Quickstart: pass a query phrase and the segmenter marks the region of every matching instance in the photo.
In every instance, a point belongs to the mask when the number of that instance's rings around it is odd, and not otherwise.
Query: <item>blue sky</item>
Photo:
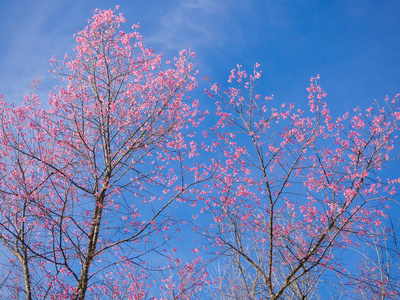
[[[356,105],[366,105],[375,99],[383,99],[386,94],[392,96],[400,91],[400,1],[272,1],[250,0],[246,1],[226,0],[173,0],[167,1],[153,0],[87,1],[45,0],[27,1],[23,0],[9,1],[1,0],[0,14],[0,93],[5,95],[9,102],[20,103],[25,93],[29,92],[30,83],[38,75],[42,81],[40,93],[43,102],[47,101],[48,90],[58,83],[46,70],[49,66],[49,60],[53,54],[62,57],[74,47],[73,33],[85,26],[93,8],[114,8],[117,4],[127,20],[127,29],[131,24],[139,23],[146,44],[170,58],[183,48],[192,47],[197,53],[197,64],[200,71],[199,80],[204,74],[225,83],[230,70],[238,63],[250,70],[255,62],[260,62],[263,75],[260,91],[267,95],[274,94],[277,101],[288,101],[296,103],[305,101],[307,94],[305,89],[309,82],[309,77],[320,73],[322,86],[328,93],[327,101],[335,104],[340,114]],[[210,101],[205,97],[199,101]]]

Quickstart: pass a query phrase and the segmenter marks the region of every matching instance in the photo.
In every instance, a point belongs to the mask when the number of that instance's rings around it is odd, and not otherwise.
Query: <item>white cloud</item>
[[[161,44],[163,49],[174,49],[174,50],[191,47],[198,48],[205,44],[217,46],[222,43],[226,37],[225,24],[229,29],[229,16],[226,12],[226,5],[224,1],[203,0],[183,0],[177,5],[169,10],[159,19],[159,23],[150,39],[146,38],[147,42],[153,44]]]
[[[71,52],[74,40],[72,36],[76,29],[78,24],[87,22],[82,13],[76,13],[75,8],[79,11],[79,7],[69,8],[65,6],[65,3],[53,3],[53,1],[46,0],[33,3],[14,1],[3,8],[0,26],[2,45],[0,45],[0,94],[4,94],[9,102],[20,104],[24,95],[30,92],[30,84],[36,77],[40,77],[41,83],[38,93],[43,103],[47,102],[48,91],[52,86],[56,85],[57,81],[53,81],[54,76],[46,70],[50,68],[49,59],[55,54],[62,57],[65,52]],[[88,9],[84,12],[91,13]]]

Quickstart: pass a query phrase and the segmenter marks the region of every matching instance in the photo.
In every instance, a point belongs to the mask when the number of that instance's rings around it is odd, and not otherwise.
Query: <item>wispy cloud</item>
[[[223,44],[227,37],[229,28],[232,26],[230,22],[230,16],[227,12],[225,1],[201,0],[184,0],[179,2],[177,6],[171,6],[170,9],[160,16],[158,26],[154,29],[154,33],[151,37],[146,39],[149,43],[158,45],[166,50],[174,50],[191,47],[196,49],[200,48],[204,45],[212,45],[217,47]]]
[[[33,3],[24,2],[20,3],[16,1],[8,4],[3,9],[1,18],[0,31],[2,42],[0,46],[0,94],[5,94],[9,102],[21,103],[24,95],[30,92],[30,83],[38,76],[42,82],[39,92],[43,103],[47,101],[48,90],[55,84],[52,80],[53,76],[47,70],[49,67],[49,59],[55,54],[62,55],[66,52],[70,52],[73,46],[73,40],[72,36],[76,29],[78,21],[75,18],[71,20],[71,13],[65,13],[67,9],[65,5],[58,5],[52,1],[46,0]],[[82,16],[76,13],[76,17],[84,22],[87,20]],[[68,14],[69,20],[64,19]]]

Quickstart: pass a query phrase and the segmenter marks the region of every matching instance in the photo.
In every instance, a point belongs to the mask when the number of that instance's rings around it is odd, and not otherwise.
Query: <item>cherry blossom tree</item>
[[[220,283],[210,290],[215,299],[303,299],[323,297],[342,289],[333,284],[343,285],[345,277],[355,279],[360,269],[365,275],[368,270],[359,268],[364,257],[356,253],[368,245],[374,245],[381,235],[388,208],[398,189],[399,178],[385,178],[386,170],[398,154],[394,149],[397,139],[400,114],[398,103],[399,94],[393,99],[386,98],[382,107],[377,102],[364,111],[358,108],[337,118],[332,116],[324,99],[327,95],[318,84],[319,76],[312,78],[308,91],[308,112],[295,108],[294,104],[283,103],[274,108],[273,97],[262,97],[255,91],[261,75],[257,65],[249,76],[240,66],[232,71],[228,81],[232,85],[224,90],[221,85],[210,81],[210,89],[206,91],[211,98],[216,100],[216,124],[204,132],[203,149],[213,154],[218,168],[212,183],[208,182],[196,191],[204,202],[203,213],[214,221],[203,227],[204,238],[210,242],[208,251],[221,255],[221,262],[217,263],[213,275]],[[367,285],[376,286],[382,278],[369,275]],[[399,296],[399,291],[392,288],[391,295]],[[353,296],[360,286],[354,285]]]
[[[162,258],[169,247],[168,242],[180,222],[168,209],[172,202],[185,201],[185,193],[194,184],[201,181],[202,171],[198,167],[196,179],[184,164],[184,160],[196,156],[196,144],[191,138],[191,134],[202,118],[197,102],[186,95],[197,86],[191,51],[183,50],[175,60],[162,65],[162,56],[144,45],[136,24],[132,32],[126,33],[120,28],[125,19],[111,10],[96,10],[87,27],[76,34],[76,47],[72,55],[66,55],[63,60],[51,59],[55,74],[61,77],[62,83],[50,93],[48,109],[42,108],[35,92],[36,85],[20,107],[8,106],[3,97],[1,103],[1,150],[0,239],[9,262],[1,262],[7,269],[3,275],[3,294],[17,298],[24,296],[28,299],[87,299],[107,296],[124,299],[144,299],[151,288],[151,272],[158,268],[146,259],[146,254],[157,253]]]

